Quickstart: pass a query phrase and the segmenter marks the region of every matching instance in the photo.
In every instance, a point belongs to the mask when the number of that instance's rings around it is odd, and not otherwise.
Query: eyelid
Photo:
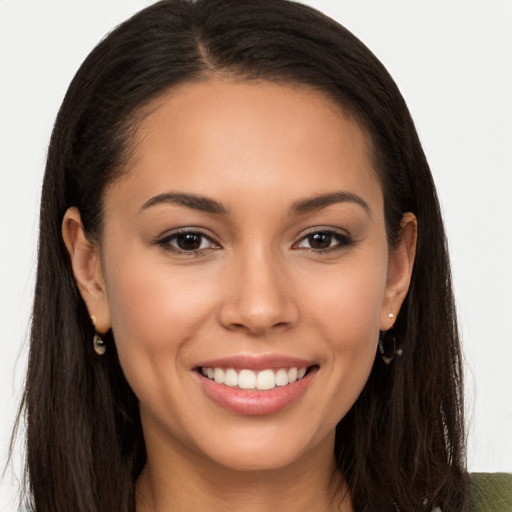
[[[327,233],[338,236],[348,238],[352,238],[351,234],[347,230],[331,226],[319,225],[320,226],[315,226],[308,228],[300,233],[297,237],[298,241],[302,240],[307,237],[317,233]]]

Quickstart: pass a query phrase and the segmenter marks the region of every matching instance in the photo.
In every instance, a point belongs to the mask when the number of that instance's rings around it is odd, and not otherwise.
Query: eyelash
[[[199,230],[191,229],[183,229],[164,236],[156,241],[155,244],[161,247],[166,251],[172,252],[180,255],[199,256],[206,251],[213,249],[220,249],[221,247],[209,236]],[[345,249],[356,243],[349,235],[330,229],[318,229],[318,228],[307,233],[300,238],[299,242],[295,243],[291,248],[298,249],[302,249],[310,253],[317,254],[333,252]],[[336,245],[324,248],[300,247],[300,244],[316,235],[322,235],[332,237],[328,242],[336,241]],[[176,241],[179,237],[188,235],[201,237],[201,242],[199,248],[190,250],[183,249],[172,244],[172,241]],[[201,247],[205,240],[209,241],[209,247]]]

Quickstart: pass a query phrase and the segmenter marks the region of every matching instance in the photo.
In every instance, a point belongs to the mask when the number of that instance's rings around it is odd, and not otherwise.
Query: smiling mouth
[[[196,370],[205,377],[217,384],[244,390],[249,390],[264,391],[273,389],[277,387],[285,387],[304,378],[308,372],[318,366],[314,365],[310,367],[297,367],[274,369],[264,369],[260,371],[254,371],[249,369],[245,369],[200,367]]]

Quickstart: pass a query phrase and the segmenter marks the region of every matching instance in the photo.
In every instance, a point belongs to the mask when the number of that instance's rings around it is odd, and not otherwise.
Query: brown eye
[[[176,239],[175,245],[180,249],[184,251],[192,251],[200,249],[204,237],[200,234],[196,233],[186,233],[175,236],[175,241]]]
[[[334,250],[346,248],[354,243],[353,239],[347,234],[327,230],[325,231],[317,231],[311,232],[303,237],[294,247],[296,248],[308,250],[312,252],[321,252],[334,251]]]
[[[183,254],[188,253],[197,254],[204,250],[221,248],[216,244],[206,235],[201,232],[195,231],[184,231],[168,235],[156,242],[159,245],[165,250]]]
[[[332,242],[333,237],[331,233],[315,233],[307,237],[309,245],[312,249],[326,249],[330,247]]]

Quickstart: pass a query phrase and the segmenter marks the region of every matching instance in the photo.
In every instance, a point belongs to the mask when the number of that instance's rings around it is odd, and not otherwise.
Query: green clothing
[[[512,512],[512,474],[506,473],[472,473],[470,482],[470,512]]]

